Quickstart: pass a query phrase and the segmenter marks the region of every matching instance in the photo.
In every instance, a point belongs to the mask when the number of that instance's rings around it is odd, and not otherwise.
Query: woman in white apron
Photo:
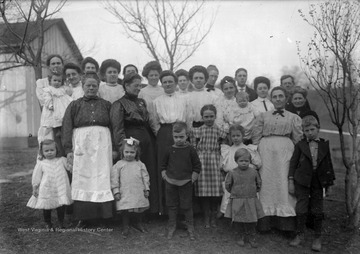
[[[73,159],[72,182],[72,198],[74,201],[73,216],[79,221],[78,227],[82,227],[86,225],[85,221],[92,219],[112,217],[112,205],[113,197],[110,185],[110,172],[112,165],[112,147],[111,136],[109,128],[110,124],[109,111],[110,113],[111,103],[97,96],[100,80],[95,72],[89,72],[84,75],[82,82],[84,91],[84,97],[72,102],[67,109],[63,121],[63,130],[62,140],[65,151],[69,160]]]

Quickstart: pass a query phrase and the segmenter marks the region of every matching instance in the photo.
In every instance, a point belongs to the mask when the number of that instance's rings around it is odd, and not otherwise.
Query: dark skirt
[[[149,213],[159,213],[162,209],[160,201],[162,197],[160,196],[161,192],[159,190],[159,179],[161,179],[161,173],[157,170],[157,166],[155,148],[155,142],[154,138],[150,132],[149,129],[144,126],[132,126],[125,129],[126,138],[132,137],[140,141],[140,148],[141,150],[140,159],[145,165],[149,174],[150,180],[150,193],[149,198],[150,206]]]
[[[295,216],[289,217],[267,216],[258,220],[257,227],[258,231],[263,232],[269,231],[273,228],[283,231],[295,231],[296,229],[296,218]]]
[[[91,202],[83,201],[74,201],[73,206],[73,215],[75,220],[88,220],[102,218],[106,219],[107,218],[111,218],[113,215],[113,201],[111,201],[100,203]]]
[[[157,134],[157,138],[156,143],[157,150],[158,172],[162,172],[161,168],[163,163],[163,158],[166,152],[169,148],[171,146],[174,144],[172,134],[172,124],[161,124],[161,126]],[[161,214],[166,213],[166,211],[164,211],[165,207],[165,185],[160,173],[159,184],[159,194],[161,198],[160,200],[161,204]]]

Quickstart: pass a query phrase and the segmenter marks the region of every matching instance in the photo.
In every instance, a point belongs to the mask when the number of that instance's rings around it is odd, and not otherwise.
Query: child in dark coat
[[[318,137],[320,126],[318,118],[315,112],[311,111],[302,119],[302,125],[305,138],[296,144],[294,152],[290,162],[289,177],[289,193],[295,195],[297,199],[296,207],[297,221],[297,228],[296,237],[290,243],[291,246],[297,246],[304,240],[304,231],[308,210],[312,213],[314,220],[315,237],[312,244],[312,250],[317,251],[321,251],[321,235],[323,215],[323,204],[324,190],[327,190],[332,185],[335,178],[330,152],[329,142]]]
[[[166,204],[168,208],[168,214],[169,218],[167,239],[172,239],[174,233],[176,229],[176,222],[178,207],[184,211],[185,218],[187,225],[187,229],[191,240],[195,240],[194,232],[193,215],[192,202],[193,184],[197,179],[201,169],[201,163],[198,155],[194,147],[193,147],[186,141],[188,136],[187,133],[187,126],[185,122],[176,122],[173,126],[173,133],[174,145],[169,148],[164,156],[162,167],[162,176],[165,181]]]

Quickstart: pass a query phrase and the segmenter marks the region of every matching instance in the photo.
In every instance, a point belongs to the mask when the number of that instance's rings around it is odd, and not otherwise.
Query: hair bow
[[[128,145],[138,145],[140,143],[139,140],[136,139],[132,137],[131,137],[127,139],[124,139]]]

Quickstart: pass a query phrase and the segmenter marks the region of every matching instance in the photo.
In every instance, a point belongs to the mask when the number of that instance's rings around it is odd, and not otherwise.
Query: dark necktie
[[[273,113],[273,115],[279,114],[280,115],[283,117],[284,117],[283,112],[284,114],[284,110],[280,109],[279,110],[275,110]]]
[[[263,100],[263,104],[266,111],[268,111],[265,101],[266,100]]]

